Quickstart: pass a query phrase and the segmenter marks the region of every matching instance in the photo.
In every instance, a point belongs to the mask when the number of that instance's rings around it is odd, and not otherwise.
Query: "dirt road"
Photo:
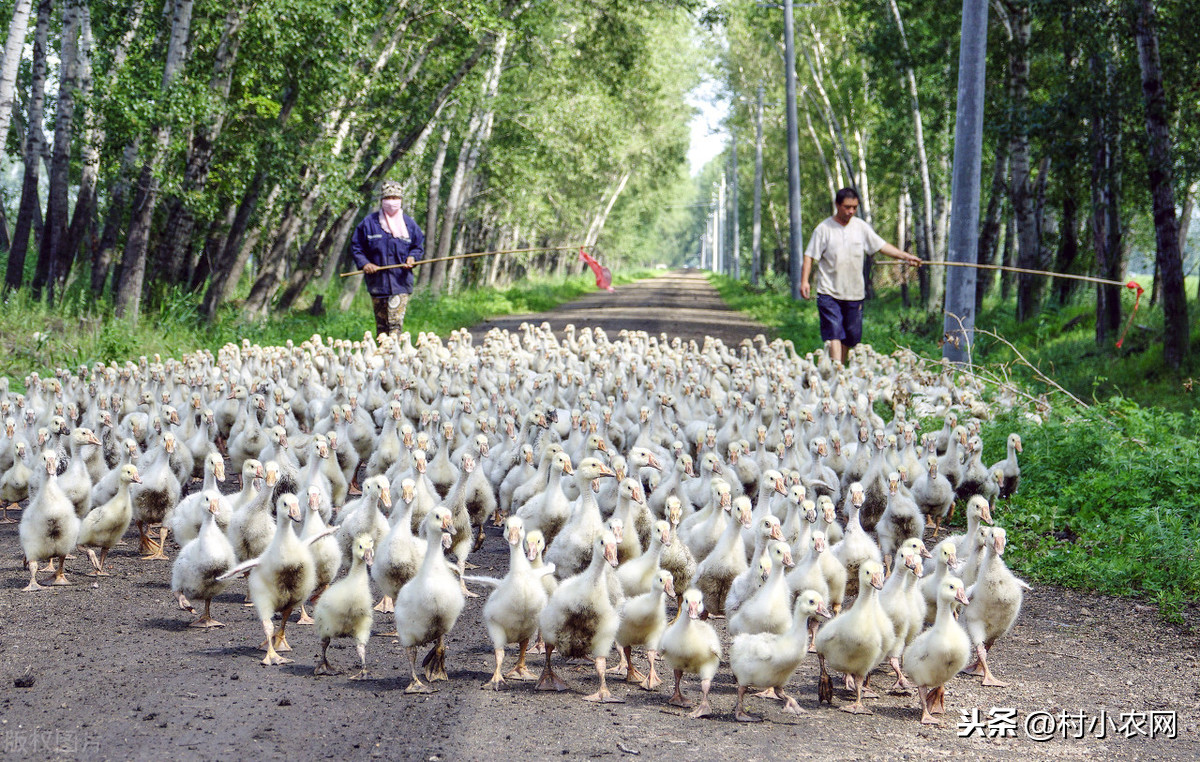
[[[68,563],[75,586],[25,594],[16,525],[0,525],[0,670],[0,755],[15,759],[231,759],[390,758],[415,760],[597,758],[762,760],[795,759],[989,759],[1102,758],[1194,760],[1200,758],[1197,724],[1200,713],[1200,638],[1159,622],[1152,606],[1041,586],[1030,593],[1014,631],[997,645],[991,663],[1009,688],[983,688],[977,678],[959,677],[948,686],[946,728],[921,727],[915,697],[885,695],[868,703],[875,714],[854,717],[816,703],[816,660],[806,659],[790,686],[807,714],[788,716],[776,704],[753,698],[750,710],[765,716],[763,724],[743,725],[733,721],[734,684],[727,665],[719,672],[713,689],[714,717],[693,721],[665,703],[670,691],[647,692],[613,683],[624,704],[592,705],[580,699],[596,687],[591,667],[568,667],[563,674],[575,690],[562,694],[534,693],[531,684],[515,684],[499,694],[478,689],[490,674],[491,650],[481,623],[482,598],[470,601],[449,641],[449,683],[430,696],[406,696],[407,661],[395,640],[378,634],[392,628],[390,617],[378,616],[367,654],[372,680],[312,676],[319,645],[309,628],[289,627],[295,663],[274,669],[259,666],[261,631],[250,610],[242,606],[245,586],[240,581],[214,602],[213,614],[229,626],[211,631],[189,630],[169,591],[170,563],[139,561],[133,544],[118,548],[111,557],[116,576],[94,583],[82,558]],[[512,319],[550,320],[555,327],[599,321],[611,334],[625,327],[694,338],[713,332],[733,342],[763,329],[722,307],[701,277],[673,274],[584,299],[544,315]],[[502,576],[507,556],[494,529],[482,552],[471,556],[483,573]],[[999,736],[959,738],[956,725],[962,710],[977,710],[981,728],[989,725]],[[355,652],[343,643],[329,649],[333,664],[349,669]],[[1084,715],[1083,739],[1059,721],[1063,713]],[[1176,739],[1150,721],[1161,723],[1175,711]],[[1013,737],[1005,737],[1004,709],[1014,709]],[[1048,741],[1031,740],[1025,721],[1032,716],[1030,731],[1056,736]],[[696,698],[697,684],[688,678],[684,691]],[[872,683],[888,686],[888,676],[879,671]],[[848,704],[846,692],[837,690],[835,705]]]

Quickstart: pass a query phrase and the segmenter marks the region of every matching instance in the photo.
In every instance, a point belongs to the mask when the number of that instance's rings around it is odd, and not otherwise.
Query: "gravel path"
[[[243,605],[244,583],[238,582],[214,602],[213,613],[229,626],[212,631],[189,631],[169,592],[170,563],[139,561],[131,543],[110,555],[116,576],[99,581],[83,576],[84,558],[68,563],[75,586],[25,594],[16,525],[0,525],[0,681],[0,751],[4,758],[164,759],[385,758],[433,760],[584,757],[658,759],[989,759],[1102,758],[1194,760],[1199,758],[1200,674],[1197,636],[1161,623],[1153,607],[1134,601],[1040,586],[1028,595],[1016,628],[994,650],[992,665],[1009,687],[984,689],[975,678],[959,677],[948,686],[946,728],[920,727],[915,697],[885,695],[869,703],[873,716],[851,716],[836,710],[848,697],[838,689],[834,709],[816,705],[816,660],[805,660],[790,686],[807,714],[788,716],[775,704],[754,698],[749,708],[767,721],[749,726],[733,722],[734,683],[725,665],[713,685],[714,717],[693,721],[665,703],[670,691],[647,692],[613,683],[624,704],[590,705],[580,699],[596,685],[590,666],[567,667],[562,673],[575,690],[562,694],[534,693],[530,684],[517,684],[499,693],[478,690],[490,674],[491,649],[481,625],[482,598],[470,601],[449,641],[449,683],[430,696],[406,696],[407,662],[395,639],[377,635],[391,628],[390,617],[378,616],[367,654],[373,679],[353,683],[344,676],[313,678],[318,646],[310,630],[294,625],[288,628],[296,662],[276,669],[259,666],[261,629]],[[624,327],[697,339],[712,333],[734,343],[764,329],[723,307],[701,275],[674,273],[587,297],[546,314],[486,323],[476,333],[496,325],[515,327],[523,320],[602,324],[611,335]],[[975,709],[984,728],[994,708],[1015,710],[1015,737],[957,737],[960,711]],[[484,549],[471,557],[484,574],[502,575],[507,556],[494,529]],[[1056,719],[1082,712],[1090,725],[1107,712],[1106,739],[1092,726],[1079,740]],[[1175,712],[1177,738],[1149,737],[1151,714]],[[1034,741],[1025,730],[1044,727],[1045,712],[1056,718],[1052,741]],[[329,649],[333,664],[349,669],[355,654],[344,642]],[[696,681],[687,679],[684,692],[697,696]],[[881,671],[872,682],[889,685]],[[236,476],[224,488],[238,489]]]

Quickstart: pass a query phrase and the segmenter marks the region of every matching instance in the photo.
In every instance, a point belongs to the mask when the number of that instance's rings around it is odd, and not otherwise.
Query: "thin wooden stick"
[[[1100,284],[1126,287],[1128,283],[1113,280],[1103,279],[1091,276],[1037,270],[1000,265],[972,263],[949,261],[923,261],[921,266],[969,267],[979,269],[1010,272],[1043,276],[1078,280]],[[894,261],[875,262],[875,266],[905,265],[910,266],[907,262]]]
[[[543,247],[477,252],[455,255],[439,258],[418,260],[411,265],[404,264],[386,265],[378,267],[377,271],[399,268],[414,268],[421,265],[452,260],[501,254],[522,253],[542,251],[558,251],[579,249],[579,245],[573,246]],[[339,274],[343,278],[355,275],[365,274],[363,270],[356,270]]]

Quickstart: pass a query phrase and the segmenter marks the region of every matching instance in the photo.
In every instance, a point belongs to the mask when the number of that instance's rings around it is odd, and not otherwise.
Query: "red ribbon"
[[[1126,288],[1136,291],[1135,302],[1129,318],[1119,340],[1115,343],[1117,348],[1121,348],[1128,331],[1136,314],[1144,288],[1134,280],[1131,280],[1125,284]]]
[[[616,290],[611,286],[612,278],[610,270],[602,265],[595,259],[586,253],[581,245],[579,252],[580,257],[592,270],[595,275],[597,287],[612,292]]]

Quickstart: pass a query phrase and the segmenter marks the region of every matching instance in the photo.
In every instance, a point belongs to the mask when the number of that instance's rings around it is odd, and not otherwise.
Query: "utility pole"
[[[757,286],[762,275],[761,242],[761,200],[763,169],[762,165],[763,143],[763,128],[762,124],[763,110],[763,86],[760,81],[757,90],[756,131],[755,150],[755,170],[753,212],[752,235],[752,257],[751,280],[752,284]]]
[[[976,262],[980,196],[982,143],[988,0],[964,0],[962,22],[952,181],[951,214],[947,261],[969,263]],[[968,267],[949,267],[946,277],[944,332],[947,338],[943,345],[943,357],[954,362],[967,362],[974,337],[976,269]]]
[[[800,291],[802,262],[801,257],[802,247],[800,177],[799,166],[799,144],[797,118],[797,97],[795,67],[793,0],[784,0],[784,22],[786,82],[786,113],[789,201],[789,275],[792,299],[797,301],[801,299]]]
[[[731,130],[732,153],[730,210],[731,214],[730,228],[731,238],[730,256],[731,260],[731,274],[734,279],[740,279],[740,246],[738,172],[737,130]]]

